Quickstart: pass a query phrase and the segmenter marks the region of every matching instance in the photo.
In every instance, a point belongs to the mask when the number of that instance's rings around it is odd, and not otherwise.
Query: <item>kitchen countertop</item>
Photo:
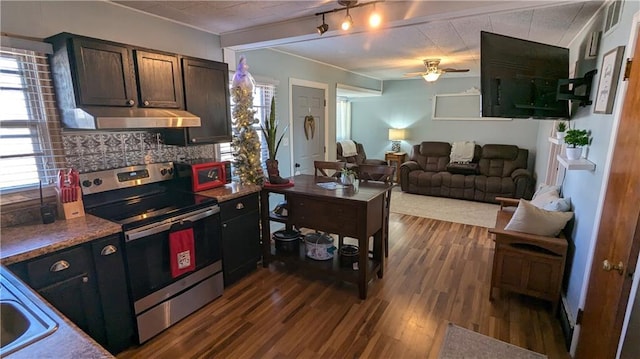
[[[53,223],[44,225],[40,223],[0,228],[0,263],[5,266],[24,261],[107,236],[121,232],[121,225],[88,214],[84,216],[68,220],[57,220]],[[31,345],[8,356],[14,358],[114,358],[110,354],[53,307],[28,286],[23,286],[56,313],[59,318],[55,318],[59,325],[58,329],[50,335]],[[261,187],[257,185],[244,185],[236,183],[232,183],[227,185],[198,193],[207,196],[216,198],[220,203],[261,191]]]

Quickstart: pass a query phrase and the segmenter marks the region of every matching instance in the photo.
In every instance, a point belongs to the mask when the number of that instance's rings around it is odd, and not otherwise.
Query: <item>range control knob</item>
[[[92,182],[88,180],[84,180],[83,182],[82,180],[82,186],[86,187],[90,187],[92,184]]]
[[[103,181],[99,178],[97,178],[93,180],[93,184],[97,186],[101,185]]]
[[[160,170],[162,176],[166,176],[167,172],[167,170],[168,169],[164,168],[162,170],[161,168],[161,172]]]
[[[169,168],[168,171],[169,174],[172,175],[174,171],[173,168]]]

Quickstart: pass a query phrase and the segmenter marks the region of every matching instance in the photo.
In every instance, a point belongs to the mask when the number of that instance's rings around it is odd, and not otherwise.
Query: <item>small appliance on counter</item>
[[[176,173],[176,179],[185,189],[193,192],[197,192],[223,186],[228,183],[231,183],[231,165],[230,161],[215,161],[211,159],[197,159],[173,163]]]
[[[81,190],[79,180],[79,171],[72,169],[60,169],[58,173],[56,188],[58,211],[58,216],[65,220],[84,216],[85,214]]]

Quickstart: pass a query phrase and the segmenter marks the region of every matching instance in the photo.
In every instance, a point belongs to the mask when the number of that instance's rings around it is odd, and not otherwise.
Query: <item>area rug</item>
[[[428,196],[402,192],[399,187],[395,187],[392,192],[391,206],[390,212],[434,219],[451,222],[480,226],[490,228],[495,227],[497,213],[499,209],[499,205],[495,204]]]
[[[500,359],[545,359],[547,356],[501,341],[449,323],[445,335],[438,358],[441,359],[473,358]]]

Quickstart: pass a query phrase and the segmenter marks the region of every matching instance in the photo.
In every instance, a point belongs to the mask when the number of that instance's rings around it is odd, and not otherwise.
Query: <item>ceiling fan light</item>
[[[353,23],[351,16],[348,13],[341,25],[342,30],[346,30],[345,31],[350,29]]]
[[[440,76],[440,72],[430,72],[424,75],[423,76],[424,80],[428,82],[432,82],[436,81],[439,77]]]

